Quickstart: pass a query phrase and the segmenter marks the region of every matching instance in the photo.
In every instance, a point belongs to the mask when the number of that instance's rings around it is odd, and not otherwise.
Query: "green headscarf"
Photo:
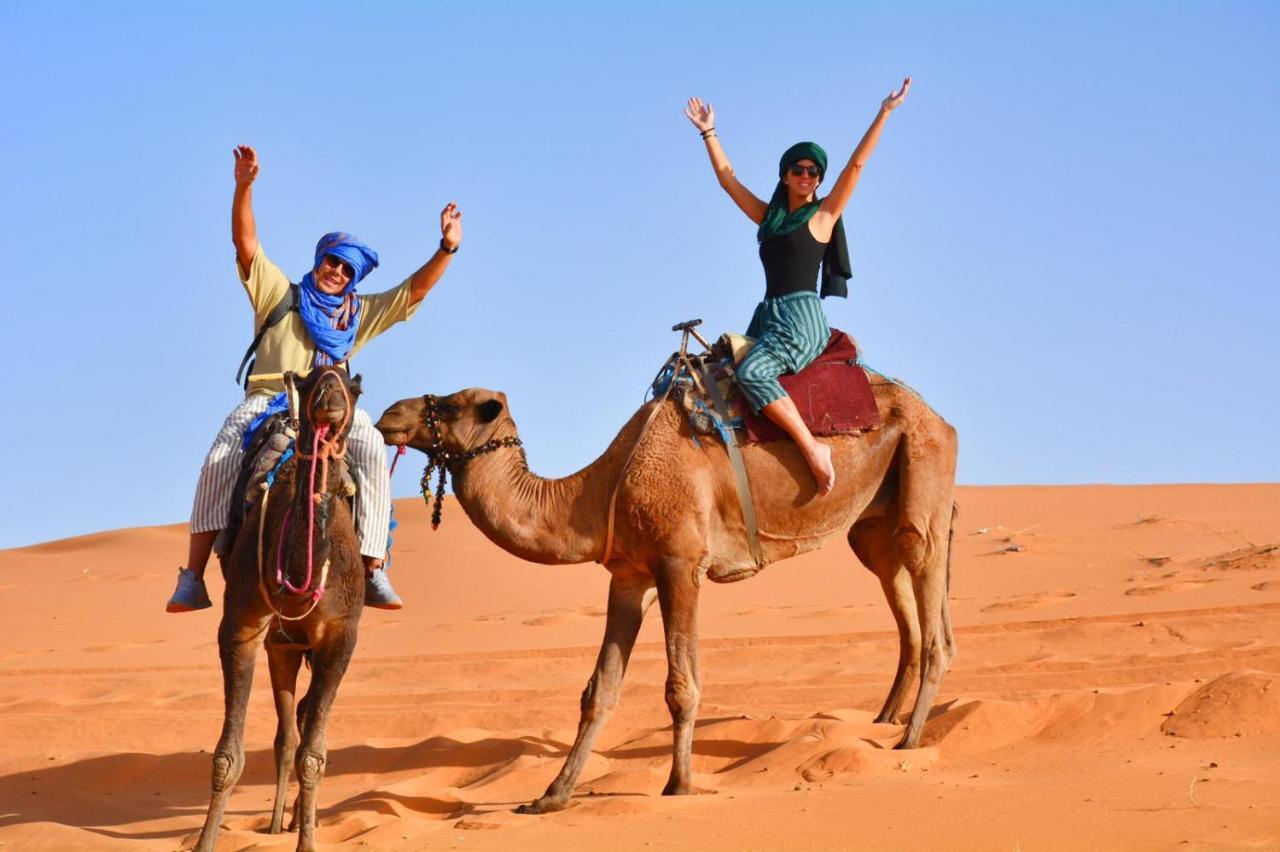
[[[781,179],[790,166],[803,159],[811,159],[820,170],[819,179],[825,178],[828,160],[825,150],[814,142],[799,142],[787,149],[782,155],[779,165],[779,180],[757,234],[758,242],[788,234],[806,224],[819,208],[820,203],[817,199],[794,210],[789,210],[787,187]],[[824,299],[829,296],[847,297],[847,279],[852,276],[846,238],[841,217],[836,223],[822,260],[821,295]]]

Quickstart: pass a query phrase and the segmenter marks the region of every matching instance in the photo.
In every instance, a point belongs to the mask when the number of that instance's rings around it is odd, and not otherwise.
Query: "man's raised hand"
[[[442,242],[449,250],[456,250],[460,245],[462,238],[461,212],[455,202],[449,202],[441,212],[441,226]]]
[[[249,185],[257,178],[259,167],[255,150],[251,146],[239,145],[233,151],[235,159],[235,181],[237,185]]]

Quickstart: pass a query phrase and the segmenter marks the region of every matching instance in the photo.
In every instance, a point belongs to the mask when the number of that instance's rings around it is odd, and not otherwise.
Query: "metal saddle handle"
[[[709,353],[712,349],[712,346],[704,337],[694,330],[696,326],[701,325],[703,321],[700,319],[693,319],[673,325],[672,331],[680,331],[684,333],[682,339],[680,352],[684,354],[687,350],[687,344],[688,338],[691,334]]]

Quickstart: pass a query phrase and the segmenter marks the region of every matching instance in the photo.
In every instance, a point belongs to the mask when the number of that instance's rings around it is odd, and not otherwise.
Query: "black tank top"
[[[798,292],[817,292],[817,286],[819,267],[827,246],[814,238],[806,222],[788,234],[768,239],[760,243],[759,253],[766,277],[766,298],[772,298]]]

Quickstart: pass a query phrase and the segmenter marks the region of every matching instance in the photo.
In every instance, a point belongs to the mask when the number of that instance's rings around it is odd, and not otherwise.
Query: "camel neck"
[[[548,479],[530,472],[523,451],[512,448],[471,459],[454,481],[456,498],[473,522],[494,543],[525,560],[546,564],[572,564],[597,560],[603,550],[609,500],[642,424],[638,412],[594,462],[573,474],[560,479]]]

